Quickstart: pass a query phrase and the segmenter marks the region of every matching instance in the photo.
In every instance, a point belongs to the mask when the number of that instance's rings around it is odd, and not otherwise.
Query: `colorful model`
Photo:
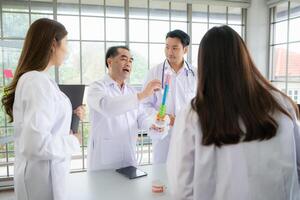
[[[169,90],[171,77],[169,74],[167,74],[165,80],[166,80],[164,86],[164,91],[162,99],[162,103],[160,107],[159,111],[156,116],[156,123],[157,127],[163,128],[166,124],[165,122],[166,118],[166,101]]]

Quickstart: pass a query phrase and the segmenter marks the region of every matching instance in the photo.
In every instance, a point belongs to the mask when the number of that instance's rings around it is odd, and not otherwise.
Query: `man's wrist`
[[[137,93],[137,97],[139,101],[143,100],[145,98],[143,94],[143,92],[139,92],[141,93]]]

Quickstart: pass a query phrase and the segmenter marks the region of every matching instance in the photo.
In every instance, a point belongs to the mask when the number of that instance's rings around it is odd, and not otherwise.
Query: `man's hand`
[[[173,127],[175,120],[176,117],[172,114],[168,114],[169,118],[170,118],[170,122],[169,126],[172,127]]]
[[[153,130],[159,132],[159,133],[164,132],[164,127],[157,127],[156,125],[152,124],[152,127],[151,125],[150,130]]]
[[[143,91],[137,94],[139,100],[142,100],[154,94],[154,92],[160,90],[161,88],[161,81],[156,79],[152,80],[146,85],[146,86]]]

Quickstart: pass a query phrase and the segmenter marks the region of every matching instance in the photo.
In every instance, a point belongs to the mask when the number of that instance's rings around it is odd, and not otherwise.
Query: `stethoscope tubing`
[[[163,64],[162,73],[161,84],[162,82],[162,88],[164,88],[164,79],[165,71],[165,67],[167,60],[168,59],[165,59]],[[186,73],[187,78],[188,76],[188,72],[189,70],[191,72],[193,76],[195,76],[194,72],[191,68],[186,60],[184,60],[185,64],[187,65],[188,71],[187,70]]]

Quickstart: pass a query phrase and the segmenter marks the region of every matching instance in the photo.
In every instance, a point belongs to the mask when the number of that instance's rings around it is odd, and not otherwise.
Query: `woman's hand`
[[[80,105],[82,106],[79,106],[72,112],[77,115],[82,122],[85,116],[85,105]]]
[[[78,140],[80,144],[81,146],[82,144],[82,134],[79,132],[74,133],[71,129],[70,131],[70,135],[71,135],[75,136]]]

